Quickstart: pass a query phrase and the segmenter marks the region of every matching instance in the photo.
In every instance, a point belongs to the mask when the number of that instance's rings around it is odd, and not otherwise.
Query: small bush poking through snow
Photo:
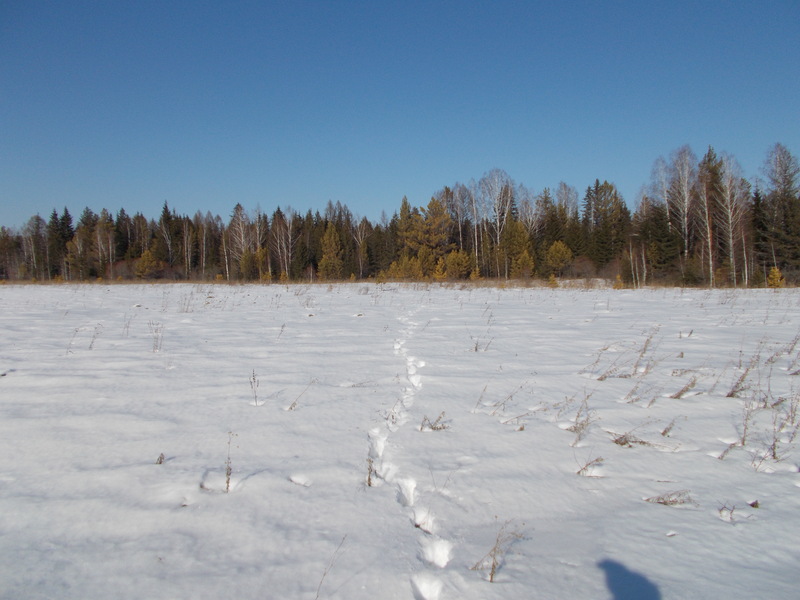
[[[582,466],[579,469],[576,473],[578,475],[588,477],[593,477],[592,472],[594,467],[598,467],[602,465],[605,460],[601,457],[597,457],[588,461]]]
[[[447,429],[449,426],[442,420],[445,416],[445,412],[443,410],[438,417],[432,422],[427,416],[424,416],[423,420],[420,426],[420,431],[441,431]]]
[[[665,505],[666,506],[678,506],[686,504],[691,504],[697,506],[697,504],[690,495],[688,490],[680,490],[644,499],[648,502]]]
[[[505,556],[513,544],[524,537],[518,529],[509,529],[512,521],[506,521],[501,527],[497,534],[495,542],[493,546],[488,553],[473,565],[469,570],[482,571],[488,571],[488,578],[489,582],[493,582],[498,571],[504,560]]]

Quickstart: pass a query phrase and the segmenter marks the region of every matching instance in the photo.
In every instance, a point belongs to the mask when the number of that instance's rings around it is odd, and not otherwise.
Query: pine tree
[[[412,208],[408,199],[404,196],[401,202],[399,216],[397,222],[397,230],[398,249],[399,255],[405,255],[410,257],[416,255],[419,248],[419,241],[421,230],[420,216],[417,208]]]
[[[680,237],[676,229],[670,227],[667,208],[663,202],[644,197],[641,202],[633,218],[631,228],[631,240],[629,246],[629,258],[631,262],[632,275],[636,275],[636,279],[639,285],[646,285],[650,279],[661,279],[668,275],[672,269],[676,267],[680,258],[681,242]]]
[[[523,224],[515,219],[511,219],[507,225],[504,234],[502,242],[502,251],[506,257],[506,261],[510,266],[510,275],[515,278],[526,277],[530,277],[534,266],[534,262],[531,256],[530,247],[530,241],[526,230]]]
[[[82,280],[98,276],[95,248],[95,228],[98,222],[98,216],[88,207],[83,211],[76,227],[74,235],[67,245],[68,254],[67,258],[72,272],[76,274],[78,278]]]
[[[145,250],[137,261],[134,271],[137,278],[144,279],[149,279],[154,276],[160,267],[159,261],[155,257],[153,253],[149,250]]]
[[[511,276],[515,278],[529,278],[534,271],[535,265],[532,257],[526,248],[523,252],[512,260],[511,272]]]
[[[342,247],[338,231],[333,223],[329,222],[326,228],[325,233],[322,239],[322,257],[319,263],[319,275],[322,279],[329,280],[338,280],[342,278],[343,263],[342,258]]]
[[[452,279],[463,279],[469,276],[473,266],[473,258],[468,252],[461,250],[457,250],[449,253],[445,258],[445,269],[447,278]]]
[[[768,287],[773,288],[780,288],[784,287],[785,283],[784,278],[780,270],[777,266],[773,266],[770,270],[767,280]]]
[[[555,241],[546,252],[545,263],[551,273],[560,277],[573,260],[573,255],[571,251],[563,241]]]
[[[452,221],[445,204],[434,197],[422,211],[422,238],[420,241],[420,246],[428,247],[431,251],[434,261],[438,261],[451,251],[453,247],[449,240]]]

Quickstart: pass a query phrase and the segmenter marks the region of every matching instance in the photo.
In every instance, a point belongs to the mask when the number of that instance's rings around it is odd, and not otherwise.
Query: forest
[[[561,278],[607,278],[635,288],[653,284],[716,287],[762,287],[800,280],[800,163],[786,147],[777,143],[766,153],[762,179],[748,182],[734,156],[718,153],[710,146],[700,160],[688,145],[655,160],[648,185],[643,187],[632,210],[612,183],[597,179],[582,192],[563,182],[538,192],[514,181],[503,169],[491,169],[478,180],[449,185],[434,193],[426,206],[414,207],[403,197],[398,211],[375,222],[351,213],[345,204],[329,201],[323,213],[276,207],[271,214],[258,209],[248,211],[238,202],[227,219],[211,214],[179,215],[165,202],[157,219],[120,209],[116,216],[104,208],[98,213],[87,207],[75,220],[66,208],[52,211],[47,220],[36,214],[19,230],[0,226],[0,281],[190,280],[247,281],[431,280]]]

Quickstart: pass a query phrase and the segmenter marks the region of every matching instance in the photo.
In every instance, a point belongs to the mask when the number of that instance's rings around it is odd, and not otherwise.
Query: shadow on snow
[[[608,589],[611,593],[613,600],[661,600],[662,596],[657,586],[644,576],[629,569],[619,562],[608,559],[598,562],[598,567],[604,571]]]

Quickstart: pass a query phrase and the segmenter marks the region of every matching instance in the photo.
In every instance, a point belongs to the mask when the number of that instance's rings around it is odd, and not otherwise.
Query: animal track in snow
[[[415,527],[428,534],[432,534],[435,533],[436,529],[435,517],[427,507],[414,507],[413,516],[413,522]]]
[[[443,585],[439,579],[428,573],[418,573],[411,577],[411,584],[415,600],[438,600],[440,596]]]
[[[417,391],[422,387],[421,380],[421,376],[418,372],[418,368],[425,367],[425,361],[418,361],[413,357],[407,357],[407,377],[413,388],[415,393]]]
[[[420,546],[422,558],[428,563],[441,568],[445,568],[450,561],[452,555],[453,543],[444,539],[434,539],[427,537],[420,540]]]
[[[369,430],[370,447],[369,456],[374,459],[381,459],[383,454],[387,437],[387,433],[383,431],[378,426]]]
[[[405,507],[412,507],[414,504],[416,493],[416,489],[417,481],[411,478],[397,479],[398,493],[397,497],[400,504]]]
[[[305,487],[310,487],[313,483],[311,479],[307,476],[301,473],[297,473],[289,476],[289,481],[297,485]]]
[[[423,387],[421,370],[427,363],[409,353],[407,346],[417,327],[410,314],[399,318],[402,328],[393,345],[394,355],[404,360],[406,385],[402,388],[400,397],[386,414],[385,423],[369,430],[370,447],[369,452],[370,459],[375,462],[375,474],[384,482],[393,484],[396,489],[396,502],[410,512],[410,520],[420,532],[418,539],[418,557],[426,569],[432,567],[443,569],[450,563],[454,544],[450,541],[436,536],[437,526],[436,521],[429,508],[417,505],[419,495],[416,479],[401,475],[401,468],[384,459],[384,452],[390,444],[391,436],[409,421],[409,411]],[[411,576],[412,591],[416,600],[438,600],[443,587],[443,582],[430,572],[424,570]],[[397,378],[402,381],[402,370]]]

